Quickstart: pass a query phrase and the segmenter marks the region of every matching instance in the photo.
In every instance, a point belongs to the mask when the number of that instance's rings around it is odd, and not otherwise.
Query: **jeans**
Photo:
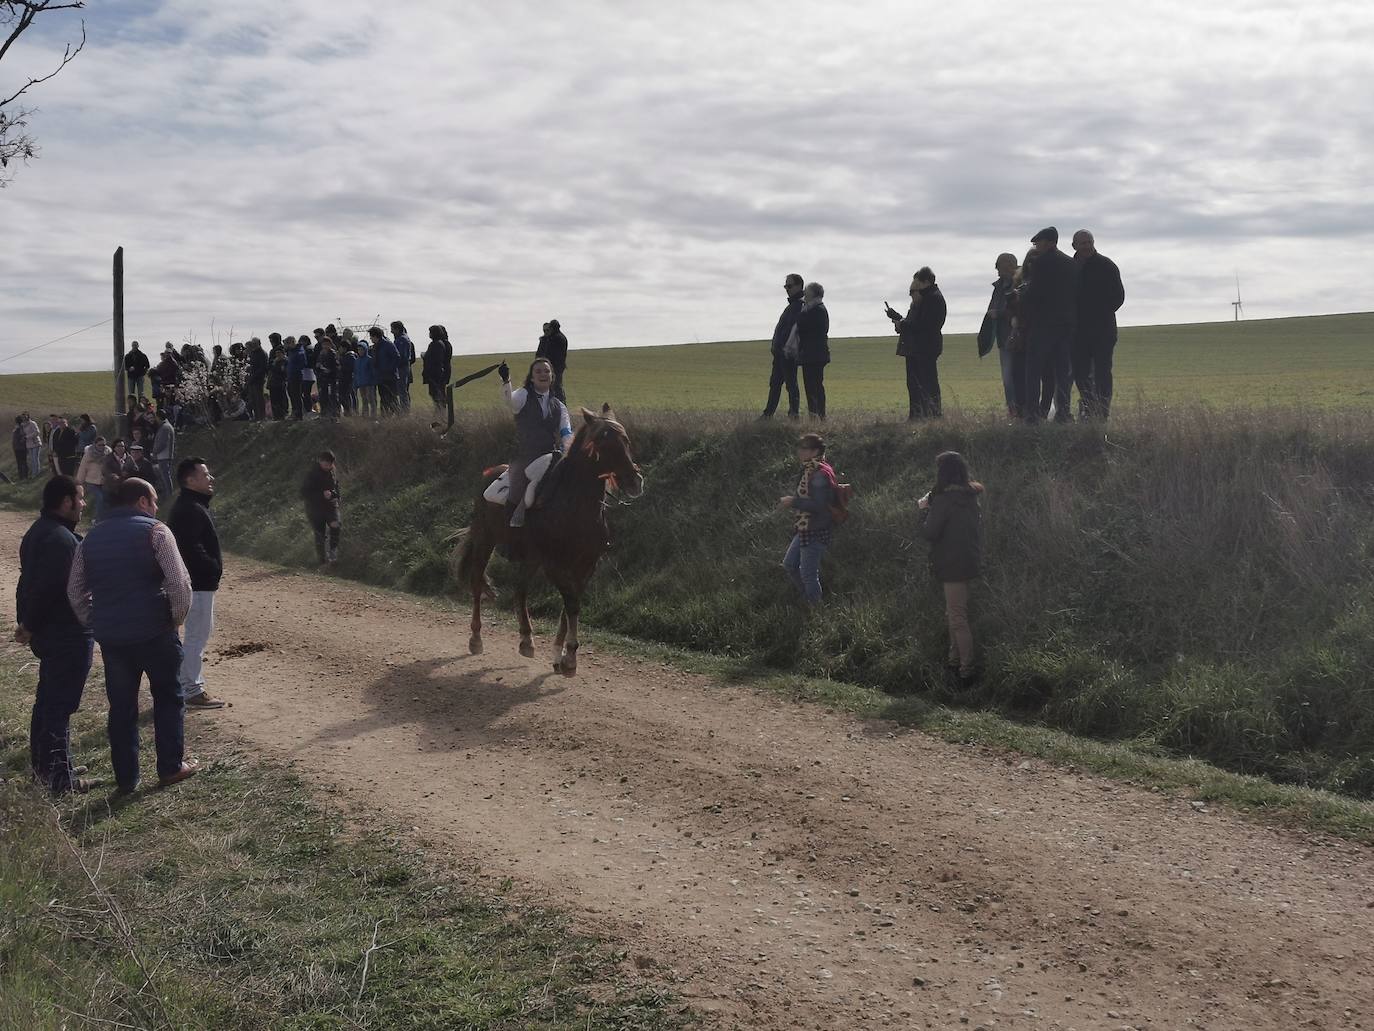
[[[162,500],[170,500],[174,489],[173,480],[173,465],[174,459],[157,459],[156,466],[160,482],[156,485]]]
[[[204,652],[214,628],[214,591],[193,591],[191,605],[183,629],[183,655],[179,675],[179,684],[183,698],[192,698],[206,691],[203,673]]]
[[[144,389],[145,375],[136,376],[130,375],[128,378],[128,392],[138,398],[142,398]]]
[[[403,369],[400,374],[398,384],[398,401],[400,410],[408,412],[411,404],[410,397],[410,375],[408,370]]]
[[[805,545],[801,544],[800,535],[794,535],[783,559],[783,567],[796,588],[803,593],[808,603],[815,605],[822,599],[822,588],[819,574],[821,562],[828,545],[816,542]]]
[[[809,414],[824,419],[826,415],[826,394],[824,384],[824,376],[825,366],[821,364],[809,364],[801,366],[802,375],[808,410]]]
[[[1024,351],[1013,351],[1005,346],[998,349],[999,358],[1005,402],[1009,413],[1019,414],[1022,408],[1025,385],[1025,375],[1024,368],[1025,362]]]
[[[1033,323],[1028,334],[1025,377],[1027,404],[1022,414],[1026,421],[1033,423],[1046,416],[1039,406],[1030,404],[1032,398],[1039,398],[1042,375],[1048,366],[1053,372],[1055,417],[1057,422],[1071,421],[1070,402],[1071,376],[1070,355],[1073,328],[1071,324],[1060,326],[1039,326]]]
[[[35,478],[42,476],[42,446],[30,447],[27,450],[30,477]]]
[[[297,420],[303,419],[304,410],[303,403],[303,390],[304,380],[298,375],[289,375],[287,383],[287,392],[289,399],[292,417]]]
[[[941,394],[938,373],[938,356],[927,351],[905,356],[906,382],[909,399],[909,418],[936,417],[941,416]]]
[[[314,534],[317,556],[320,563],[333,562],[337,561],[341,524],[337,521],[332,522],[326,519],[316,519],[311,516],[310,521]]]
[[[125,789],[132,789],[139,781],[139,689],[142,676],[147,673],[152,698],[157,772],[160,777],[170,776],[179,770],[184,757],[184,700],[178,684],[178,675],[182,660],[182,646],[174,629],[167,629],[152,639],[134,644],[100,644],[105,667],[106,692],[109,702],[108,730],[112,766],[117,785]]]
[[[800,394],[798,383],[798,365],[796,361],[774,353],[770,375],[768,399],[763,414],[770,417],[775,413],[779,404],[783,388],[786,388],[788,399],[788,415],[794,417],[799,414]]]
[[[27,449],[14,449],[17,471],[19,480],[29,479],[29,461]]]
[[[342,414],[351,415],[357,410],[357,396],[351,379],[340,379],[338,390],[338,398]]]
[[[399,410],[398,396],[396,382],[387,383],[379,383],[377,387],[382,413],[386,415],[395,415]]]
[[[361,394],[361,412],[367,417],[376,418],[378,413],[377,390],[376,385],[367,385],[360,388]]]
[[[70,788],[73,779],[69,729],[70,717],[79,707],[86,680],[92,667],[93,642],[90,636],[76,633],[51,636],[39,635],[33,641],[32,650],[39,659],[39,677],[31,721],[30,748],[32,765],[36,778],[55,791],[64,791]]]
[[[973,642],[968,614],[971,583],[966,582],[948,582],[943,584],[949,634],[949,646],[948,657],[951,665],[957,663],[961,673],[969,673],[973,668]]]
[[[1108,418],[1113,389],[1112,365],[1117,338],[1115,328],[1104,331],[1079,332],[1075,337],[1072,359],[1073,377],[1079,392],[1081,412],[1087,417],[1104,419]]]
[[[435,406],[436,413],[441,413],[447,410],[446,388],[444,384],[430,383],[428,387],[431,398]],[[557,388],[555,387],[554,392],[557,397]]]

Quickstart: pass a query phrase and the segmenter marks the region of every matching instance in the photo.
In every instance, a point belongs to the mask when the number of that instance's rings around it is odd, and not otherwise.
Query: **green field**
[[[1222,406],[1310,405],[1326,408],[1370,405],[1374,400],[1374,313],[1122,329],[1116,363],[1117,406],[1199,401]],[[766,342],[748,341],[572,351],[567,383],[571,402],[590,405],[608,400],[624,409],[700,409],[753,411],[762,407],[770,367]],[[894,337],[833,339],[834,361],[826,373],[831,412],[855,411],[904,412],[906,403],[902,363],[894,355]],[[0,410],[110,411],[113,391],[105,372],[0,375]],[[971,335],[948,335],[940,369],[947,411],[990,409],[1002,405],[996,354],[980,361]],[[488,407],[495,396],[494,377],[465,387],[457,396],[463,408]],[[455,377],[491,364],[493,356],[456,356]]]

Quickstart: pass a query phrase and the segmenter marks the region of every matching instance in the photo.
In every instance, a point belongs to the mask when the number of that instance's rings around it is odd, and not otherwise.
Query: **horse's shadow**
[[[563,693],[565,686],[547,689],[546,682],[557,674],[550,670],[538,673],[518,667],[502,670],[463,670],[453,666],[463,660],[450,657],[432,657],[397,666],[365,686],[360,697],[370,710],[366,716],[324,729],[303,744],[308,748],[339,744],[391,728],[408,727],[429,750],[439,746],[448,749],[488,746],[524,737],[525,732],[519,721],[506,718],[519,707]]]

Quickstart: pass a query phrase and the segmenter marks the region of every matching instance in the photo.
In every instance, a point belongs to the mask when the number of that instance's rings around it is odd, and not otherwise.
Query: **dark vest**
[[[542,414],[538,393],[532,388],[527,388],[526,402],[516,417],[518,440],[518,459],[527,463],[556,449],[559,443],[558,434],[564,406],[555,397],[550,397],[549,412],[547,416]]]
[[[164,590],[164,575],[152,549],[150,534],[157,521],[132,508],[114,508],[87,534],[82,547],[87,581],[93,597],[91,626],[96,640],[102,644],[125,645],[142,643],[174,628],[169,603]]]

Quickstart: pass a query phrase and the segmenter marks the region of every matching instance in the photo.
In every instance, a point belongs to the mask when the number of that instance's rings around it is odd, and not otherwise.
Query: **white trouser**
[[[214,621],[213,611],[215,591],[193,591],[192,603],[183,628],[183,658],[179,675],[179,681],[183,697],[188,698],[194,697],[205,690],[203,671],[204,652],[213,631]]]

